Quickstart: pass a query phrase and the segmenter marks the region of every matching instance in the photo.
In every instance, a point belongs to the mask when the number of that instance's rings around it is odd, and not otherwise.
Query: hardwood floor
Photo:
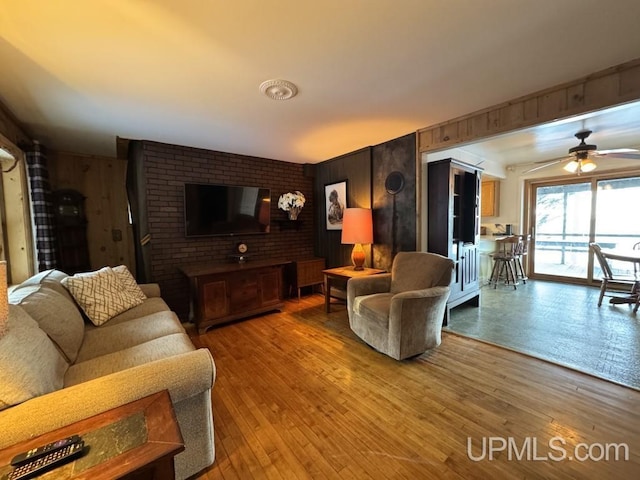
[[[287,302],[282,312],[261,316],[209,330],[205,335],[193,336],[195,345],[210,348],[217,366],[217,379],[212,393],[215,430],[216,462],[196,479],[290,479],[321,478],[383,479],[392,478],[428,479],[497,479],[508,478],[573,479],[636,478],[640,468],[640,392],[503,349],[445,332],[441,346],[417,358],[400,363],[373,350],[350,332],[345,306],[333,305],[331,314],[324,313],[323,296],[315,294]],[[627,445],[628,460],[614,460],[614,448],[605,444]],[[580,443],[577,453],[585,458],[590,445],[593,461],[568,460]],[[503,440],[512,447],[497,452]],[[565,451],[551,449],[548,442],[556,436],[553,446]],[[491,461],[489,445],[496,447]],[[607,452],[610,458],[596,461]]]

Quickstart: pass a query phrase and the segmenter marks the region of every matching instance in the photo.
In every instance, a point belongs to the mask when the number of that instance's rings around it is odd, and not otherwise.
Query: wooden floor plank
[[[217,365],[217,379],[212,394],[216,442],[216,463],[195,478],[199,480],[261,478],[370,479],[403,478],[481,479],[490,478],[565,479],[635,478],[640,468],[640,392],[514,352],[445,332],[441,346],[414,359],[398,362],[371,349],[350,331],[345,308],[334,304],[330,314],[325,313],[322,295],[312,295],[286,302],[284,310],[211,329],[202,336],[190,330],[195,346],[210,348]],[[497,452],[494,460],[472,461],[466,448],[471,440],[472,455],[480,456],[483,439],[511,437],[514,447],[521,448],[527,442],[537,442],[538,456],[549,455],[548,441],[555,436],[562,437],[570,454],[577,443],[626,443],[631,451],[629,461],[557,461],[509,457],[509,451]]]

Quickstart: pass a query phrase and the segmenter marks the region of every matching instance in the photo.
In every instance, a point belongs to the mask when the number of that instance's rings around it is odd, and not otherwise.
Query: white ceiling
[[[4,70],[0,78],[0,99],[40,142],[52,149],[115,157],[116,137],[150,140],[304,163],[315,163],[595,72],[640,57],[639,0],[326,0],[314,2],[303,0],[152,0],[3,0],[0,15],[0,58]],[[575,127],[561,124],[532,130],[525,155],[532,159],[532,149],[555,158],[576,144]],[[639,145],[637,121],[630,126],[618,116],[610,123],[594,126],[591,140],[601,148],[625,147],[615,136],[619,128],[628,132],[628,141]],[[263,81],[280,78],[295,82],[300,93],[289,101],[274,101],[262,95],[258,88]],[[508,136],[487,147],[493,151],[512,148]],[[511,159],[521,154],[511,150]]]

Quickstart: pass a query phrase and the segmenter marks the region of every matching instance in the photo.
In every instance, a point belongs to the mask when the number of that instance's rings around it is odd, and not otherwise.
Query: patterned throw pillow
[[[113,271],[117,274],[120,281],[126,291],[132,295],[140,300],[141,302],[147,299],[146,295],[142,291],[135,279],[129,270],[125,265],[118,265],[120,266],[113,267]]]
[[[115,316],[142,303],[141,299],[127,291],[122,284],[118,275],[108,266],[94,272],[77,274],[62,280],[63,284],[69,291],[93,324],[98,326],[103,324]]]

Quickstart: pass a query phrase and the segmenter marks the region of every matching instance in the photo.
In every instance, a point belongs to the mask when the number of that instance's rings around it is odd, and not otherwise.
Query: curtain
[[[33,212],[33,221],[35,226],[36,248],[39,272],[57,267],[56,254],[56,243],[54,217],[46,155],[43,146],[34,140],[32,151],[26,151],[26,157],[31,194],[31,200]]]

